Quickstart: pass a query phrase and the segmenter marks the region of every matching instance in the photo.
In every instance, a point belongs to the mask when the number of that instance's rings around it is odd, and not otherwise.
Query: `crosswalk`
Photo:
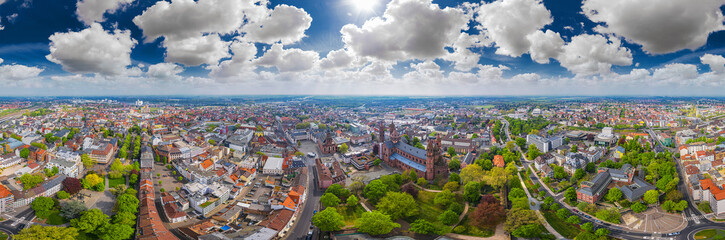
[[[686,217],[685,219],[689,221],[690,220],[695,220],[704,219],[707,217],[703,215],[698,215],[700,216],[694,216]]]

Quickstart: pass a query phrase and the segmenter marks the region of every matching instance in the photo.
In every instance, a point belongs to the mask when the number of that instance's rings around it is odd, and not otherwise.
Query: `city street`
[[[312,218],[314,211],[318,209],[319,205],[319,200],[323,193],[317,186],[315,175],[315,158],[307,157],[305,154],[305,164],[307,167],[307,179],[309,180],[306,187],[307,191],[307,198],[301,211],[298,216],[297,220],[295,220],[295,224],[286,237],[286,239],[293,240],[298,240],[307,239],[309,230],[312,225]],[[312,152],[319,155],[316,144],[310,141],[303,141],[299,150],[304,153]],[[320,234],[316,230],[314,234]]]

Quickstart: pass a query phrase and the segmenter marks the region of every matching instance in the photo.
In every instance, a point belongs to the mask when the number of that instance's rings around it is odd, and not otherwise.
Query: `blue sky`
[[[534,0],[460,1],[418,0],[343,0],[309,1],[209,0],[144,1],[132,0],[58,0],[54,1],[0,0],[0,95],[247,94],[418,95],[721,95],[725,78],[725,37],[722,0],[683,1],[663,0],[656,5],[647,0]]]

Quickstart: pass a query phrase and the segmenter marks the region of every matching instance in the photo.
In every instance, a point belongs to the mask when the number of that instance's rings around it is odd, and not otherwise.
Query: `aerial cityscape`
[[[725,0],[152,0],[0,0],[0,240],[419,240],[509,240],[514,239],[577,240],[725,240]]]

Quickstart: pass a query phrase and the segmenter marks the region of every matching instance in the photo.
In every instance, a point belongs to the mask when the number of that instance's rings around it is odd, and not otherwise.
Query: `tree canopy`
[[[418,215],[418,206],[415,200],[410,194],[398,192],[388,192],[380,201],[376,206],[377,209],[384,213],[388,215],[395,220],[402,218],[414,216]]]
[[[337,211],[334,207],[329,207],[312,216],[312,223],[323,231],[335,231],[340,230],[342,226],[344,226],[343,218]]]
[[[355,223],[355,227],[361,232],[367,233],[371,235],[377,235],[386,234],[393,230],[392,229],[400,227],[400,224],[393,222],[390,216],[383,213],[379,211],[373,211],[371,212],[364,212],[361,217],[357,219]]]

